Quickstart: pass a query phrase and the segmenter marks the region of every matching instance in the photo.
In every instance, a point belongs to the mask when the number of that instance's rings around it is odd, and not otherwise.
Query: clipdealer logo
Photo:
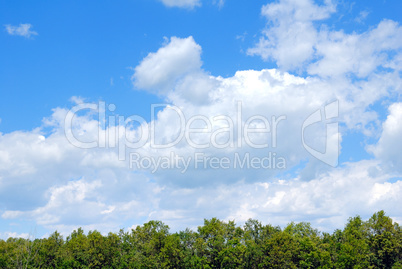
[[[113,112],[117,107],[113,104],[107,105],[102,101],[97,104],[91,103],[78,104],[69,110],[65,118],[64,131],[69,142],[76,147],[84,149],[101,148],[115,148],[118,152],[118,159],[124,161],[129,157],[130,168],[149,170],[153,173],[165,169],[178,169],[184,174],[190,167],[208,169],[227,169],[231,168],[264,169],[286,169],[286,159],[271,150],[262,155],[254,156],[240,149],[246,148],[253,149],[276,149],[278,141],[278,129],[288,117],[284,115],[267,117],[262,115],[254,115],[246,118],[243,114],[241,101],[237,101],[235,116],[221,115],[210,117],[203,115],[194,115],[187,117],[179,107],[165,104],[151,104],[150,123],[137,114],[126,117],[119,115],[110,115],[106,117],[107,112]],[[337,166],[339,147],[338,122],[334,121],[339,115],[338,100],[312,113],[303,123],[301,127],[302,146],[314,157],[331,166]],[[97,114],[99,124],[96,136],[90,141],[74,133],[74,119],[79,111],[88,110]],[[327,125],[325,152],[321,152],[308,145],[305,140],[305,129],[314,124],[331,120]],[[174,132],[167,137],[160,137],[166,126],[157,127],[157,119],[158,113],[162,108],[164,112],[169,111],[175,118]],[[193,149],[193,154],[182,156],[174,152],[184,145],[188,146]],[[210,155],[211,149],[218,149],[217,153],[223,152],[222,156]],[[152,154],[156,152],[162,154]]]

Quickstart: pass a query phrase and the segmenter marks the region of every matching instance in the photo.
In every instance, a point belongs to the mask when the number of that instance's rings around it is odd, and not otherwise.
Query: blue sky
[[[201,225],[203,218],[235,219],[240,225],[250,217],[266,223],[284,225],[291,221],[309,221],[318,228],[328,231],[341,227],[347,218],[356,214],[366,217],[383,208],[396,221],[402,222],[402,212],[397,206],[402,200],[401,162],[402,108],[401,98],[402,32],[400,15],[401,1],[323,1],[301,0],[259,1],[146,0],[124,1],[59,1],[25,2],[0,0],[0,171],[0,237],[30,234],[34,229],[37,236],[43,236],[57,229],[65,234],[78,227],[106,232],[131,227],[151,219],[161,219],[174,230]],[[184,139],[167,149],[155,149],[148,140],[139,148],[130,148],[121,136],[116,143],[125,146],[124,160],[119,160],[122,148],[109,145],[83,149],[71,142],[65,133],[70,130],[81,141],[100,141],[101,133],[108,137],[118,129],[110,118],[141,116],[159,143],[171,141],[181,129],[177,116],[167,105],[179,108],[187,120],[199,115],[210,120],[212,130],[218,130],[228,122],[212,120],[218,115],[236,119],[238,101],[243,109],[243,126],[251,116],[264,116],[272,126],[269,132],[253,134],[251,140],[258,144],[270,140],[270,145],[264,148],[249,146],[243,133],[238,135],[239,123],[234,119],[235,139],[243,141],[242,145],[221,146],[232,137],[225,131],[215,137],[219,144],[197,149]],[[137,153],[142,158],[160,160],[176,155],[190,160],[190,167],[183,174],[181,168],[157,169],[131,166],[130,153]],[[247,154],[260,160],[270,152],[286,160],[285,168],[255,168],[241,169],[233,167],[238,153],[242,157]],[[336,119],[325,123],[337,123],[339,133],[331,134],[324,123],[312,125],[302,131],[303,122],[318,109],[325,115],[325,106],[338,100]],[[220,159],[228,158],[230,168],[195,167],[195,153]],[[73,126],[65,126],[68,110],[80,104],[98,105],[98,110],[85,109],[76,114]],[[145,130],[136,123],[123,126],[126,137],[135,138]],[[273,144],[272,116],[286,116],[278,126],[276,148]],[[151,115],[151,104],[164,104],[153,122]],[[212,138],[208,135],[196,134],[193,140],[200,144]],[[322,153],[328,145],[326,157],[317,157],[302,142]],[[105,121],[99,120],[100,101],[106,103]],[[262,121],[256,120],[252,128],[261,127]]]

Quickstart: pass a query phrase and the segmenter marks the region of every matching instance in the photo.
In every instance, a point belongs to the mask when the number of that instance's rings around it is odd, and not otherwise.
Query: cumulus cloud
[[[372,208],[382,208],[393,214],[391,202],[399,199],[397,194],[389,198],[391,186],[397,188],[399,183],[388,183],[389,174],[383,173],[376,162],[358,162],[333,170],[316,166],[308,181],[302,176],[290,177],[285,175],[281,176],[271,169],[196,169],[193,165],[184,175],[177,169],[162,170],[154,174],[148,169],[129,169],[129,159],[118,161],[118,147],[109,146],[84,149],[75,147],[65,137],[65,127],[66,109],[56,108],[50,118],[45,119],[42,127],[51,129],[50,135],[42,133],[41,128],[28,132],[14,132],[0,135],[1,176],[2,218],[7,220],[20,219],[29,219],[50,230],[57,229],[66,234],[78,226],[106,231],[115,230],[151,219],[162,219],[174,229],[182,229],[187,226],[194,227],[202,223],[202,218],[216,216],[241,222],[250,217],[277,224],[284,224],[291,219],[297,221],[308,220],[327,229],[338,228],[348,216],[361,212],[371,214]],[[225,122],[212,120],[216,115],[228,115],[235,120],[237,100],[241,100],[243,117],[242,124],[252,115],[264,115],[270,120],[272,115],[286,115],[287,119],[279,125],[277,147],[272,149],[272,137],[268,134],[257,134],[251,138],[257,143],[267,142],[271,145],[269,149],[260,150],[249,147],[243,138],[241,147],[221,149],[212,146],[202,150],[195,150],[184,141],[170,148],[154,150],[148,141],[139,149],[127,149],[127,157],[131,151],[147,157],[167,157],[171,152],[184,157],[193,156],[197,151],[209,156],[230,156],[235,152],[263,157],[271,150],[287,159],[289,168],[310,157],[300,143],[301,132],[300,127],[304,119],[317,109],[331,97],[340,97],[347,104],[348,100],[343,95],[346,85],[338,85],[315,78],[303,78],[272,69],[259,71],[251,70],[238,72],[230,78],[213,77],[197,72],[185,76],[168,95],[175,106],[180,107],[185,116],[203,115],[211,120],[213,128],[219,128]],[[88,110],[75,117],[72,125],[68,126],[80,141],[91,141],[117,133],[118,143],[124,143],[124,136],[135,138],[140,130],[136,127],[108,126],[105,130],[95,112]],[[166,108],[158,112],[153,128],[158,128],[157,144],[169,141],[177,135],[180,124],[174,111]],[[200,104],[182,94],[182,84],[192,82],[197,85],[204,83],[208,86],[208,99]],[[360,106],[345,105],[340,114],[342,122],[349,119],[344,115],[363,113],[370,101],[361,100]],[[306,135],[316,134],[308,141],[318,147],[322,141],[323,126],[313,127]],[[210,141],[210,134],[205,133],[191,139],[198,144]],[[375,198],[369,208],[364,202],[368,195],[362,196],[363,191],[372,192]],[[348,98],[359,100],[353,92],[349,92]],[[23,205],[18,197],[25,197]],[[357,117],[360,124],[364,117]],[[362,91],[372,88],[363,86]],[[356,95],[361,95],[360,90],[356,90]],[[151,128],[152,122],[146,124]]]
[[[276,62],[278,66],[287,70],[292,70],[301,68],[303,63],[310,59],[313,55],[314,51],[314,46],[317,41],[318,37],[317,31],[313,23],[328,18],[335,10],[335,6],[330,1],[326,1],[324,5],[319,6],[308,0],[291,0],[272,3],[263,6],[261,13],[266,17],[269,22],[268,27],[263,31],[263,35],[255,47],[248,50],[248,54],[261,56],[265,60],[271,59]]]
[[[186,74],[199,70],[202,64],[200,56],[201,52],[201,48],[194,40],[191,36],[187,38],[182,38],[172,37],[168,43],[166,44],[155,53],[149,53],[135,69],[135,72],[132,78],[135,86],[139,88],[148,90],[155,93],[165,93],[173,87],[175,82],[181,78]]]
[[[376,157],[383,161],[383,165],[393,171],[397,172],[402,173],[402,161],[400,157],[400,153],[402,152],[402,146],[400,142],[400,139],[402,135],[402,103],[394,103],[389,106],[389,114],[382,126],[382,133],[380,138],[377,144],[368,147],[369,150],[374,153]]]
[[[275,134],[279,140],[286,137],[286,143],[279,141],[274,150],[279,156],[286,156],[288,163],[288,168],[292,167],[310,156],[300,143],[302,136],[314,147],[320,147],[325,151],[325,124],[312,126],[302,132],[302,125],[309,115],[331,100],[339,100],[339,121],[347,126],[347,129],[356,129],[368,134],[373,122],[377,122],[377,114],[368,107],[379,100],[388,96],[392,92],[400,90],[401,80],[398,75],[392,72],[379,75],[373,74],[367,81],[357,81],[353,82],[347,78],[340,78],[332,79],[295,76],[275,69],[258,71],[254,70],[239,71],[232,77],[225,78],[210,76],[199,67],[171,82],[171,87],[164,93],[168,101],[178,107],[187,119],[200,115],[205,116],[211,123],[211,134],[194,135],[192,139],[201,145],[210,140],[212,132],[222,127],[222,121],[213,120],[215,116],[224,115],[236,120],[238,110],[237,101],[241,100],[242,117],[241,122],[233,121],[233,129],[239,130],[251,116],[259,115],[269,119],[273,116],[285,116],[286,120],[281,123],[281,127],[277,129]],[[174,140],[181,133],[180,121],[176,114],[168,108],[159,112],[158,119],[155,123],[158,143]],[[203,151],[212,156],[220,156],[229,155],[235,151],[242,153],[250,152],[262,157],[266,152],[250,149],[242,137],[242,146],[238,148],[229,147],[224,150],[214,148],[209,144]],[[174,151],[184,156],[191,156],[197,151],[185,143],[179,143]],[[150,54],[154,60],[152,65],[163,66],[166,62],[165,55],[159,52],[169,44],[156,52]],[[251,171],[244,172],[238,171],[232,174],[228,170],[221,174],[231,174],[232,180],[242,178],[255,172]],[[257,135],[252,138],[260,141],[269,141],[273,134]],[[164,172],[163,178],[174,178],[178,181],[183,175],[172,175],[168,172]],[[168,155],[171,149],[152,153],[155,157]],[[205,177],[198,171],[194,171],[191,178]],[[144,155],[149,155],[147,146],[138,151]],[[175,63],[174,57],[166,56],[170,63]],[[264,175],[249,175],[248,178],[258,178]],[[140,68],[149,57],[148,55],[136,69]],[[222,140],[231,138],[228,132]],[[343,137],[338,134],[333,134],[332,138]],[[193,170],[188,170],[186,174],[191,174]],[[183,42],[189,39],[179,39]],[[177,58],[182,58],[180,53]],[[138,75],[137,70],[134,76]],[[166,64],[166,69],[170,69]],[[228,177],[218,177],[223,179]]]
[[[26,38],[29,38],[34,35],[38,35],[38,33],[32,30],[31,29],[32,25],[30,24],[20,24],[17,26],[9,25],[5,25],[6,30],[8,34],[13,35],[22,36]]]
[[[306,71],[310,74],[326,77],[337,77],[347,74],[353,74],[360,78],[365,78],[378,68],[393,65],[399,56],[395,57],[395,51],[402,49],[402,28],[396,21],[384,20],[371,30],[360,34],[354,33],[348,34],[342,31],[331,30],[324,24],[315,24],[313,23],[327,18],[336,10],[334,4],[329,1],[320,6],[315,4],[312,0],[296,0],[288,1],[284,0],[266,5],[262,9],[262,13],[269,22],[257,44],[248,50],[248,54],[261,56],[265,60],[274,60],[282,70],[297,70]]]
[[[321,31],[319,40],[315,46],[316,54],[321,59],[309,65],[308,70],[309,74],[314,74],[322,76],[337,76],[350,73],[354,74],[360,78],[365,78],[379,67],[384,67],[389,65],[389,61],[393,61],[393,53],[402,48],[402,28],[395,21],[385,20],[378,24],[376,28],[362,34],[346,34],[342,32]]]
[[[160,0],[165,6],[170,7],[189,8],[191,9],[195,7],[201,6],[201,1],[199,0]]]
[[[300,176],[290,177],[273,176],[269,170],[259,169],[246,171],[194,169],[182,175],[177,171],[167,170],[152,175],[147,171],[128,168],[129,161],[118,161],[117,148],[110,147],[89,149],[76,148],[68,142],[64,134],[65,109],[55,109],[52,116],[44,120],[44,127],[53,128],[49,135],[41,134],[40,128],[30,132],[15,132],[2,135],[0,139],[1,149],[1,186],[2,218],[7,220],[28,219],[51,231],[56,229],[66,234],[80,226],[86,229],[97,229],[103,231],[116,230],[152,219],[162,219],[174,229],[194,228],[202,223],[202,218],[217,216],[223,219],[234,219],[240,224],[250,217],[259,219],[266,223],[285,225],[290,220],[300,221],[309,220],[317,227],[328,231],[341,226],[349,216],[357,214],[369,216],[373,210],[384,209],[392,216],[398,216],[393,204],[401,202],[397,190],[401,188],[399,181],[394,183],[386,182],[392,176],[381,168],[377,161],[364,161],[348,164],[344,167],[315,173],[308,182]],[[229,108],[233,106],[233,101],[240,97],[243,101],[245,116],[256,114],[267,115],[276,112],[286,111],[296,126],[300,123],[296,115],[317,107],[308,104],[319,87],[313,83],[319,83],[274,70],[257,71],[243,71],[230,78],[216,78],[221,88],[214,93],[216,104],[200,105],[178,100],[178,105],[187,107],[183,112],[189,115],[199,109],[208,116],[220,113],[233,113]],[[286,122],[280,136],[276,150],[295,163],[308,155],[300,146],[300,141],[288,133],[299,132]],[[79,139],[91,141],[99,135],[97,116],[90,113],[76,116],[72,128]],[[187,144],[181,144],[170,149],[154,151],[147,145],[134,151],[147,156],[167,156],[171,151],[189,157],[193,151]],[[166,138],[178,128],[167,108],[160,112],[156,120],[162,137]],[[204,151],[209,156],[227,155],[232,153],[211,148]],[[255,155],[266,154],[250,148],[238,148],[239,152],[247,151]],[[108,127],[104,132],[117,133],[120,127]],[[325,94],[314,99],[318,104],[327,98]],[[20,204],[20,197],[25,197],[24,205]],[[136,132],[129,128],[126,133]]]
[[[66,139],[64,129],[65,109],[55,109],[51,117],[44,120],[44,125],[30,132],[14,132],[0,135],[0,183],[1,195],[0,204],[2,209],[0,213],[3,220],[24,220],[33,221],[38,225],[51,231],[57,229],[65,234],[80,226],[89,229],[98,229],[99,224],[104,231],[125,228],[124,220],[130,220],[128,224],[137,223],[142,223],[142,218],[150,213],[154,206],[153,198],[148,197],[158,192],[158,187],[142,174],[136,174],[126,166],[124,162],[119,162],[117,152],[113,149],[98,148],[90,150],[77,148]],[[75,117],[74,131],[80,140],[98,138],[98,122],[93,120],[93,114]],[[42,132],[42,128],[51,129],[50,133],[46,134]]]
[[[359,214],[365,218],[369,217],[375,210],[383,209],[392,216],[397,217],[401,213],[392,205],[400,202],[402,198],[398,193],[402,186],[401,181],[393,183],[386,182],[390,175],[383,171],[377,161],[362,161],[354,163],[350,163],[326,173],[318,174],[314,180],[306,182],[297,177],[285,180],[279,179],[272,179],[265,182],[251,183],[249,184],[241,181],[232,185],[222,185],[212,188],[205,187],[194,189],[177,189],[161,193],[160,210],[155,213],[156,217],[168,219],[173,227],[182,227],[182,223],[185,217],[190,220],[193,228],[200,224],[196,216],[202,214],[207,217],[219,216],[227,220],[235,220],[239,223],[243,223],[250,218],[258,219],[266,223],[272,223],[283,226],[292,221],[310,221],[313,226],[325,231],[331,232],[336,228],[341,228],[349,216]],[[176,208],[175,215],[168,213],[172,208]],[[187,202],[183,204],[174,201],[183,201]]]
[[[93,155],[87,150],[78,150],[70,153],[76,162],[72,163],[66,151],[59,153],[60,160],[46,159],[47,165],[36,165],[42,167],[41,171],[31,171],[27,174],[4,178],[0,181],[3,189],[10,191],[13,185],[17,185],[20,190],[19,195],[26,197],[35,185],[42,185],[35,192],[35,197],[42,196],[43,201],[25,209],[21,206],[13,208],[7,197],[2,196],[3,207],[7,208],[1,215],[5,220],[30,219],[52,231],[56,228],[65,235],[80,226],[87,230],[97,229],[105,232],[122,228],[153,219],[162,219],[174,230],[183,229],[187,227],[194,228],[202,223],[203,218],[217,217],[227,220],[236,220],[240,225],[249,218],[256,218],[266,223],[284,225],[291,220],[298,221],[310,221],[314,226],[326,231],[342,227],[348,217],[357,214],[368,217],[376,210],[383,209],[392,216],[398,217],[399,213],[394,205],[402,202],[399,193],[402,186],[400,181],[387,182],[392,175],[383,169],[378,161],[362,161],[346,164],[342,167],[319,173],[311,181],[304,181],[298,176],[288,178],[274,177],[262,178],[256,182],[251,182],[245,179],[236,181],[229,184],[212,173],[210,178],[202,178],[202,183],[192,187],[185,184],[171,184],[165,179],[156,182],[140,171],[133,171],[124,167],[103,164],[96,167],[96,173],[91,165],[87,170],[82,163],[84,159],[90,159],[92,164],[98,162],[101,154],[99,149],[94,149]],[[19,140],[28,136],[14,138],[27,147],[23,153],[36,152],[27,162],[35,163],[35,159],[41,159],[52,145],[51,141],[59,135],[55,132],[49,138],[41,139],[44,147],[30,149],[31,141]],[[61,148],[74,148],[66,141],[61,139],[58,143]],[[29,178],[38,178],[42,174],[50,174],[47,180],[33,181]],[[233,177],[235,175],[227,172],[219,176]],[[187,173],[187,180],[193,180],[192,175]],[[64,176],[67,170],[69,174]]]

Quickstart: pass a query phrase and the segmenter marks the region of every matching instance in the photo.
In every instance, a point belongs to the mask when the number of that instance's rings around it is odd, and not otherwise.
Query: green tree
[[[89,246],[89,241],[82,228],[77,229],[79,230],[74,230],[66,239],[65,249],[64,247],[66,257],[63,262],[63,268],[88,268],[90,261],[90,257],[88,252]]]
[[[180,236],[179,234],[171,234],[173,235],[168,235],[165,240],[164,246],[162,248],[160,252],[161,262],[163,268],[187,268],[185,267],[184,258],[185,254],[184,250],[184,246],[181,245]]]
[[[330,254],[325,248],[321,248],[321,239],[318,230],[312,228],[310,223],[302,222],[296,224],[292,222],[284,229],[284,232],[289,233],[294,239],[297,243],[298,251],[299,268],[329,268],[331,263]]]
[[[358,216],[349,219],[342,233],[341,242],[342,243],[338,251],[338,260],[337,265],[342,268],[368,268],[369,265],[368,260],[369,249],[367,241],[367,231],[365,225],[360,216]]]
[[[264,257],[263,261],[261,265],[262,268],[296,268],[299,263],[299,258],[297,254],[299,252],[299,248],[296,241],[292,235],[287,232],[281,231],[280,232],[274,233],[271,238],[265,240],[263,248],[264,248]]]
[[[135,246],[135,253],[130,253],[134,255],[134,259],[131,259],[130,267],[141,268],[161,268],[162,259],[159,255],[162,249],[165,245],[165,241],[169,233],[169,227],[160,221],[156,221],[152,220],[142,226],[137,226],[136,229],[132,229],[131,237],[132,241]]]
[[[242,230],[236,227],[234,221],[230,221],[226,223],[215,218],[209,220],[205,219],[203,226],[198,227],[198,237],[195,243],[196,252],[204,268],[221,268],[225,266],[231,267],[238,266],[242,263],[242,258],[244,251],[244,247],[242,244]]]
[[[63,258],[63,250],[62,250],[64,243],[63,237],[56,231],[48,237],[41,240],[39,251],[35,263],[38,267],[43,268],[59,268],[62,264]]]
[[[366,224],[368,230],[369,236],[368,243],[370,250],[370,263],[373,267],[378,268],[391,268],[396,262],[400,261],[401,255],[401,249],[402,245],[401,238],[401,228],[397,223],[393,223],[392,219],[390,217],[386,216],[384,211],[379,211],[370,218]]]
[[[262,249],[264,239],[263,228],[262,224],[258,220],[249,219],[244,226],[244,242],[246,247],[243,262],[243,268],[258,268],[258,265],[262,263],[263,257],[263,247]]]

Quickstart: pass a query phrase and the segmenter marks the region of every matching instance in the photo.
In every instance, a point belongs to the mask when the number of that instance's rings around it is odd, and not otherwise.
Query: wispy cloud
[[[225,4],[225,0],[214,0],[213,3],[215,5],[217,5],[219,9],[223,8],[224,4]]]
[[[242,33],[244,34],[238,35],[237,34],[236,39],[239,40],[244,41],[247,35],[247,32]]]
[[[11,25],[7,24],[9,25],[5,25],[6,31],[9,33],[7,34],[13,35],[22,36],[26,38],[29,38],[34,35],[38,35],[38,33],[32,30],[31,31],[32,25],[30,24],[19,24],[19,26],[15,26]]]
[[[201,6],[201,1],[199,0],[160,0],[165,6],[169,7],[173,7],[186,8],[193,9],[194,7]]]
[[[365,10],[363,11],[361,11],[358,16],[358,17],[355,18],[355,21],[359,23],[363,23],[370,13],[369,11]]]

